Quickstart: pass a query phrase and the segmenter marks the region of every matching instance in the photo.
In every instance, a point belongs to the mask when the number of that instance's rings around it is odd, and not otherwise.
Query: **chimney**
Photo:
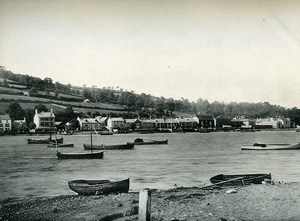
[[[38,110],[36,108],[35,110],[35,114],[38,114]]]

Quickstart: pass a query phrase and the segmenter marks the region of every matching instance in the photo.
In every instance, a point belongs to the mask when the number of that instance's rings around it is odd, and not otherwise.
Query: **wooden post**
[[[151,217],[151,193],[150,189],[146,188],[148,189],[143,189],[143,190],[139,192],[139,209],[138,220],[141,221],[150,221]]]

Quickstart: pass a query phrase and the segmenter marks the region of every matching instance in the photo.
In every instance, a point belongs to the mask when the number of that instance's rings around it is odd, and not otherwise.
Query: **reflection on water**
[[[94,136],[94,143],[101,142],[105,144],[118,144],[132,141],[138,137],[152,139],[169,139],[169,145],[157,145],[135,146],[135,150],[111,151],[105,151],[103,160],[57,160],[54,148],[49,148],[44,144],[28,145],[26,140],[27,136],[5,137],[0,137],[0,188],[2,192],[0,200],[5,200],[9,198],[19,198],[66,194],[75,194],[68,187],[67,182],[74,179],[109,179],[116,180],[131,177],[130,190],[138,190],[146,187],[151,188],[164,189],[173,188],[175,184],[179,186],[198,186],[208,182],[211,176],[221,173],[237,174],[242,173],[272,173],[274,178],[289,182],[300,181],[298,170],[300,150],[276,151],[241,151],[240,146],[244,144],[251,144],[255,142],[278,143],[294,143],[299,141],[298,134],[293,131],[265,131],[267,132],[244,133],[235,132],[229,133],[222,132],[214,133],[158,134],[124,134],[109,136]],[[82,144],[90,141],[88,135],[64,136],[65,143],[74,143],[76,148],[60,148],[64,152],[84,152]]]

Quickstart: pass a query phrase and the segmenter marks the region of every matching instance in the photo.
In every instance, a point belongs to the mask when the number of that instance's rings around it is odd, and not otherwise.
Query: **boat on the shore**
[[[290,144],[271,144],[259,143],[255,143],[252,145],[245,145],[241,146],[241,150],[289,150],[300,149],[300,143]]]
[[[27,139],[29,145],[30,144],[48,144],[57,142],[58,143],[63,143],[63,137],[61,138],[56,139],[46,138],[33,138]]]
[[[141,138],[137,138],[133,141],[135,142],[129,142],[126,144],[141,145],[153,145],[164,144],[168,144],[168,139],[164,140],[145,140]]]
[[[57,155],[58,159],[103,159],[103,154],[104,156],[103,152],[89,153],[62,153],[58,151],[57,150]]]
[[[56,146],[56,143],[50,143],[48,146],[48,148],[54,148],[58,147],[58,148],[62,147],[66,148],[67,147],[74,147],[74,144],[57,144]]]
[[[128,193],[129,189],[129,178],[127,179],[113,182],[109,180],[76,180],[70,181],[68,182],[69,188],[80,195],[98,195],[116,193]]]
[[[227,175],[221,174],[214,176],[210,178],[210,182],[216,185],[218,184],[223,185],[228,185],[237,186],[251,184],[260,184],[266,179],[272,180],[271,179],[271,173],[267,174],[245,174],[231,175]]]
[[[125,150],[132,149],[134,148],[134,144],[126,143],[128,144],[124,144],[108,145],[103,145],[105,144],[99,145],[94,145],[93,143],[92,147],[90,144],[83,144],[84,149],[87,150],[95,149],[96,150]]]

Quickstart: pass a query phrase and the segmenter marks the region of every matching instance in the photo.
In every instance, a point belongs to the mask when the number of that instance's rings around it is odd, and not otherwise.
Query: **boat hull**
[[[296,143],[294,144],[262,144],[254,146],[255,145],[249,146],[251,145],[247,146],[247,145],[241,147],[241,150],[289,150],[300,149],[300,143]]]
[[[92,145],[92,149],[90,144],[83,144],[84,149],[87,150],[92,150],[90,149],[97,150],[124,150],[133,149],[134,147],[134,145],[133,144],[129,144],[113,145]]]
[[[65,153],[57,152],[57,155],[58,159],[103,159],[103,154],[104,156],[103,152],[91,153]]]
[[[221,182],[233,180],[231,182],[227,182],[221,185],[235,186],[238,186],[248,184],[260,184],[266,179],[271,179],[271,174],[248,174],[232,175],[228,175],[220,174],[210,178],[210,182],[214,184],[220,183]]]
[[[112,182],[108,180],[78,180],[70,181],[68,182],[69,188],[80,195],[98,195],[116,193],[127,193],[129,190],[129,177],[128,179]]]
[[[45,139],[34,138],[26,140],[28,141],[28,144],[48,144],[57,142],[58,143],[63,143],[63,138],[60,138],[56,140],[54,139],[47,138]]]
[[[74,147],[74,144],[58,144],[57,147],[59,148],[64,147],[62,148],[70,147]],[[48,148],[56,148],[56,144],[50,144],[49,146],[48,144]]]
[[[161,141],[149,141],[135,142],[128,142],[128,144],[139,145],[157,145],[164,144],[168,144],[168,140],[165,140]]]

